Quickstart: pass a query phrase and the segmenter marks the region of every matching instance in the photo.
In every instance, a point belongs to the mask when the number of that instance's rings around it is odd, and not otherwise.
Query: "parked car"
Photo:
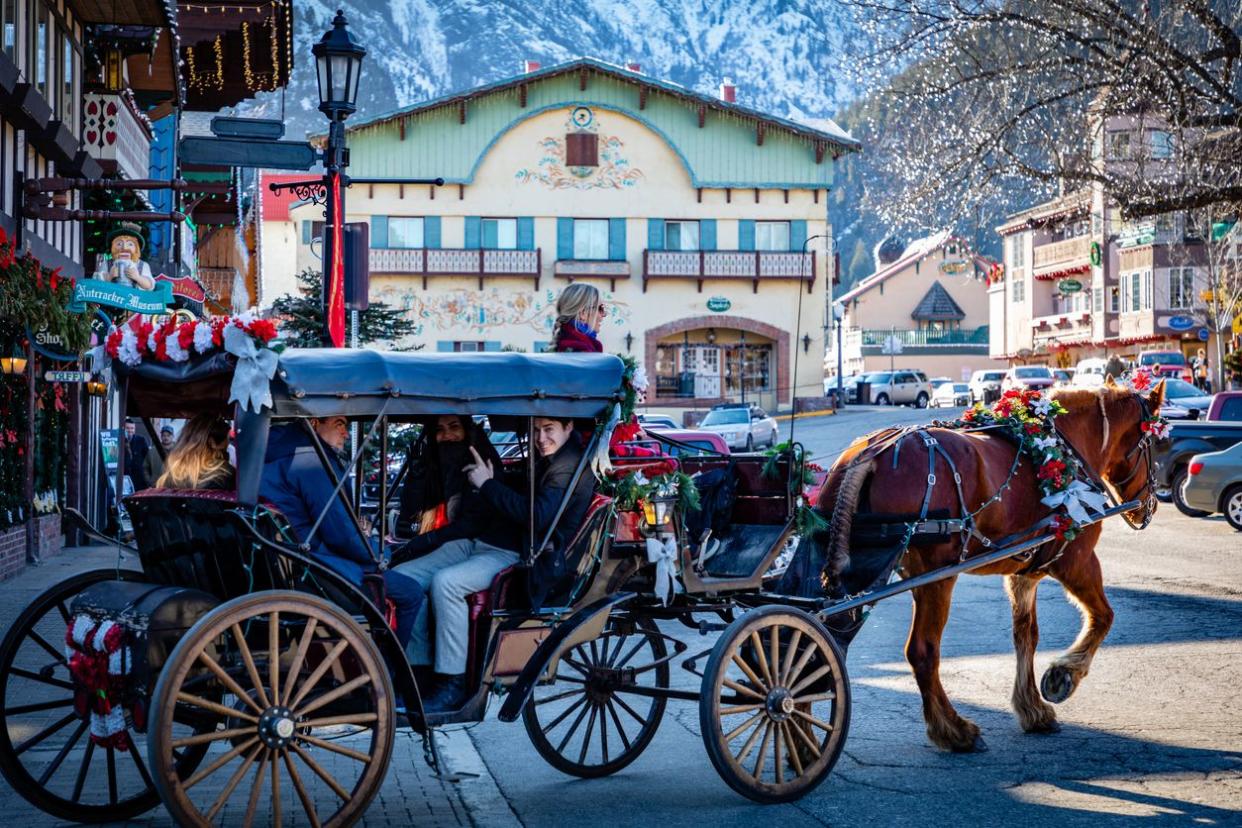
[[[1138,357],[1137,366],[1150,368],[1155,375],[1167,377],[1177,377],[1192,383],[1193,378],[1185,356],[1180,350],[1172,350],[1162,349],[1141,351]]]
[[[929,381],[933,391],[939,389],[942,385],[954,383],[951,377],[932,377]]]
[[[1002,380],[1002,390],[1017,389],[1024,390],[1045,391],[1051,388],[1057,380],[1047,366],[1037,365],[1030,366],[1016,366],[1009,369]]]
[[[744,403],[734,404],[730,403],[713,407],[699,424],[699,429],[719,434],[731,449],[740,449],[750,452],[760,445],[774,446],[778,440],[779,428],[775,420],[760,408]]]
[[[841,377],[841,388],[845,399],[849,402],[851,389],[861,377],[861,374],[852,374]],[[824,390],[825,396],[835,393],[837,386],[837,376],[824,378]]]
[[[1213,395],[1205,393],[1190,383],[1178,378],[1165,378],[1165,402],[1161,408],[1161,415],[1169,419],[1198,419],[1207,414],[1213,401]]]
[[[670,417],[665,415],[647,414],[639,414],[637,417],[638,421],[644,428],[667,429],[677,429],[681,427]]]
[[[719,433],[700,429],[658,429],[658,438],[651,437],[634,441],[635,444],[657,448],[663,454],[674,457],[719,454],[729,454],[731,449]]]
[[[1222,391],[1215,394],[1211,405],[1208,410],[1207,415],[1203,418],[1209,421],[1228,422],[1242,422],[1242,391]]]
[[[947,407],[966,407],[972,404],[969,383],[950,383],[941,384],[933,393],[930,406],[934,408]]]
[[[1075,373],[1075,369],[1071,368],[1060,368],[1051,370],[1055,380],[1054,387],[1063,388],[1072,387]]]
[[[1189,507],[1205,515],[1220,512],[1235,530],[1242,531],[1242,441],[1222,451],[1193,455],[1188,463],[1186,476],[1182,488],[1181,499]]]
[[[863,378],[870,386],[870,400],[872,404],[881,405],[911,404],[919,408],[926,408],[930,402],[932,391],[931,385],[923,372],[911,370],[898,370],[891,372],[874,372]]]
[[[1001,385],[1006,372],[1002,370],[983,369],[975,371],[972,375],[969,384],[971,399],[971,404],[982,402],[986,403],[998,398],[1001,392]]]
[[[861,401],[859,394],[860,390],[860,385],[873,375],[887,374],[887,372],[865,372],[846,379],[843,383],[843,387],[845,391],[846,399],[847,403],[857,403]],[[868,402],[872,401],[874,397],[869,397]]]
[[[1088,358],[1080,361],[1076,367],[1073,379],[1073,386],[1078,387],[1096,388],[1104,383],[1108,360],[1100,358]]]
[[[1194,455],[1222,451],[1242,441],[1242,422],[1233,422],[1202,420],[1184,420],[1173,423],[1168,438],[1157,445],[1154,459],[1156,475],[1157,494],[1163,494],[1175,504],[1180,511],[1192,517],[1201,517],[1205,515],[1203,511],[1190,506],[1182,500],[1181,488],[1187,476],[1189,463]]]

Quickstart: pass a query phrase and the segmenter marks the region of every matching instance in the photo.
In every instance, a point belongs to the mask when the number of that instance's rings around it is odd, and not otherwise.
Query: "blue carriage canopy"
[[[328,416],[371,417],[382,412],[395,418],[448,414],[476,414],[594,418],[623,398],[623,362],[617,357],[604,354],[569,354],[392,352],[362,349],[288,349],[282,352],[271,383],[272,408],[262,413],[279,418]],[[113,363],[125,384],[127,413],[149,417],[186,417],[209,410],[229,415],[230,382],[237,358],[217,352],[178,363],[147,360],[136,366]]]

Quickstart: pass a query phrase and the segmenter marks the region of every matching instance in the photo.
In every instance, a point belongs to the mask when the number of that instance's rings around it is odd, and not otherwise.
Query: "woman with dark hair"
[[[502,468],[500,457],[483,430],[469,416],[441,415],[425,425],[422,454],[410,464],[401,493],[397,532],[399,537],[406,538],[424,534],[452,523],[462,512],[463,498],[471,493],[464,468],[475,462],[470,452],[471,446],[496,469]]]

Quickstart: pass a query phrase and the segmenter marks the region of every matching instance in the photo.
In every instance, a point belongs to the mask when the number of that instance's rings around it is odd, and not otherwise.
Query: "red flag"
[[[330,230],[332,235],[331,258],[328,269],[327,298],[325,310],[327,317],[327,327],[333,347],[344,347],[346,329],[344,295],[343,237],[343,222],[340,180],[340,174],[332,171],[329,175],[329,197],[332,201],[332,215],[336,218]]]

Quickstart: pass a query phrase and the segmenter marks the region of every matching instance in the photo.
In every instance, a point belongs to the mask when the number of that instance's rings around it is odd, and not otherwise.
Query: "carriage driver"
[[[479,496],[467,499],[467,512],[447,526],[416,537],[394,554],[397,571],[414,579],[429,591],[435,615],[435,670],[440,681],[434,693],[423,702],[427,712],[458,711],[468,698],[465,682],[469,620],[466,596],[489,587],[498,572],[518,562],[521,551],[528,547],[531,509],[526,474],[514,474],[511,486],[498,478],[501,471],[471,448],[473,463],[465,467],[469,485],[477,490]],[[584,452],[572,420],[535,418],[533,442],[540,454],[535,467],[534,536],[540,542],[551,525]],[[589,509],[594,487],[594,475],[586,469],[578,482],[551,540],[552,547],[539,555],[529,577],[532,604],[538,606],[564,575],[563,550]],[[428,664],[430,639],[427,612],[420,612],[413,633],[410,651],[412,664]]]
[[[309,538],[316,521],[330,503],[328,512],[318,527],[309,554],[357,586],[362,586],[364,573],[377,571],[376,560],[353,526],[353,521],[323,467],[310,437],[298,423],[271,428],[261,483],[261,495],[287,518],[298,540]],[[384,573],[385,592],[396,608],[396,634],[402,646],[407,646],[415,619],[424,601],[424,591],[416,581],[390,570]],[[318,437],[336,453],[343,451],[348,434],[346,417],[329,417],[310,421]],[[328,456],[339,479],[343,472],[336,457],[329,451]]]

